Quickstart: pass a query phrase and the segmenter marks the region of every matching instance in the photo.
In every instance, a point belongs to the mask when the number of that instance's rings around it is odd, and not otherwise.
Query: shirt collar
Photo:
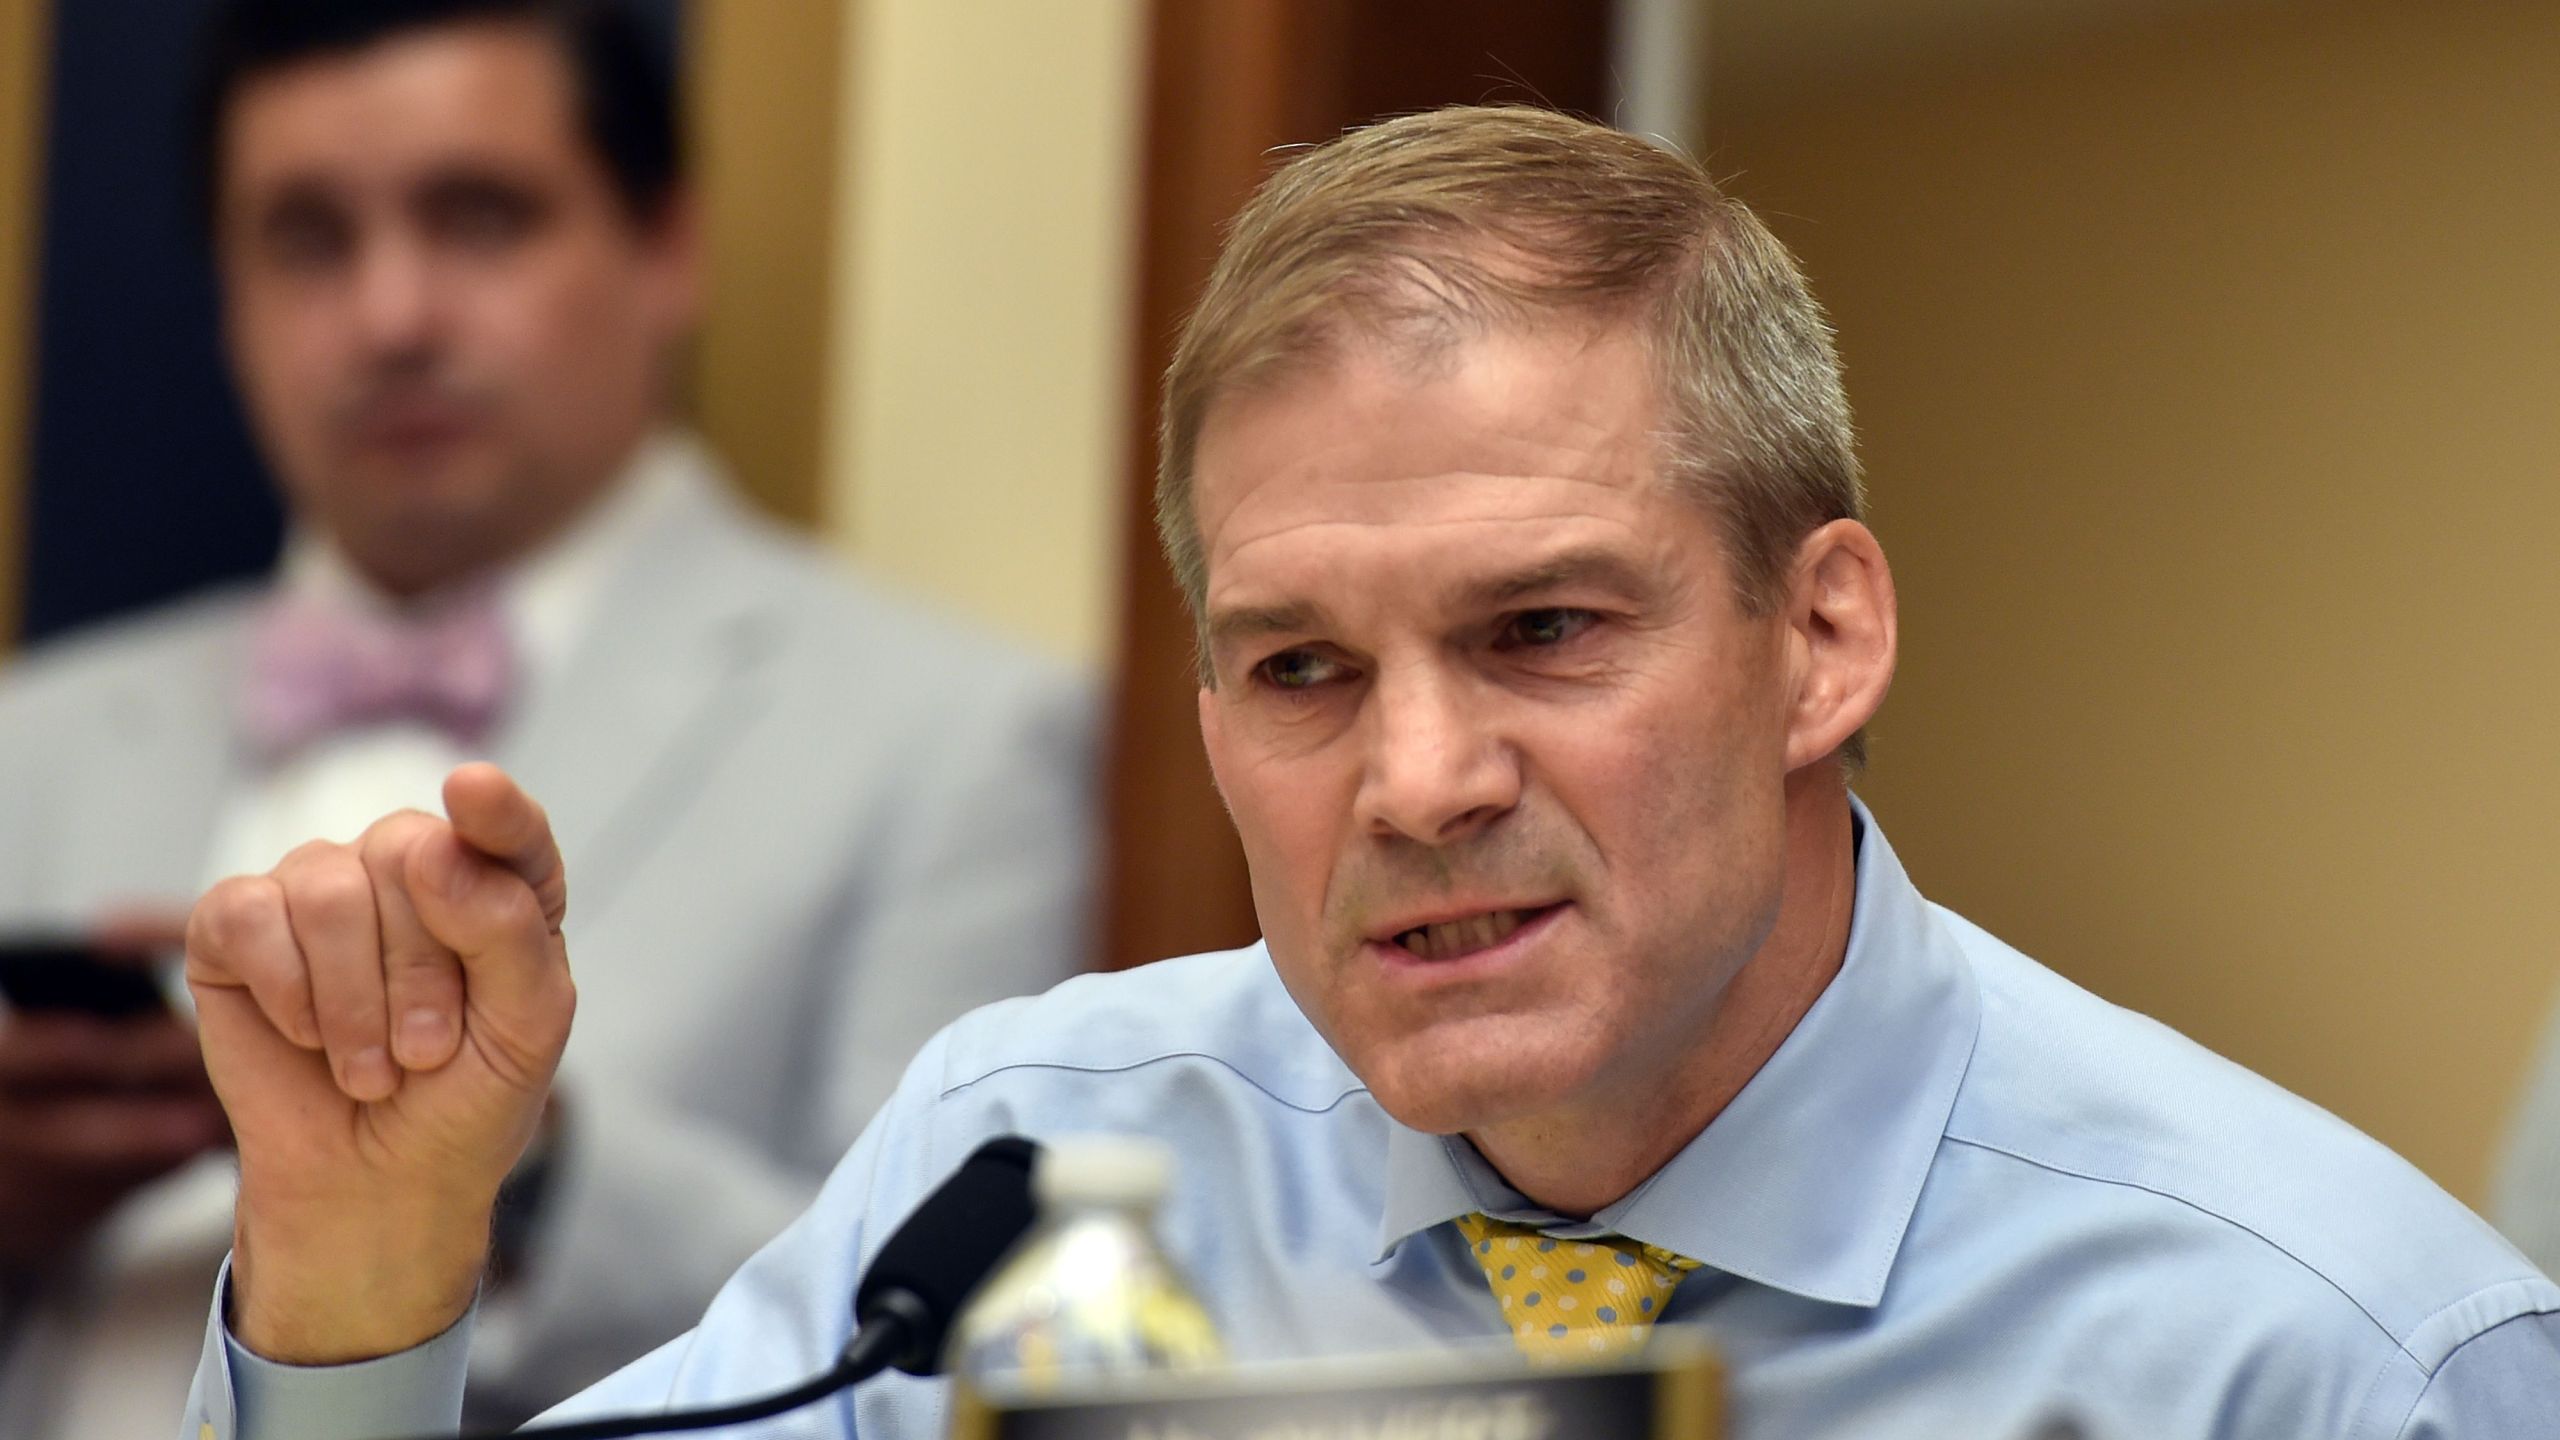
[[[490,575],[456,583],[460,586],[495,583],[521,662],[537,678],[556,671],[580,638],[611,573],[684,490],[705,484],[715,465],[699,440],[680,430],[655,431],[641,442],[617,479],[552,541]],[[279,583],[288,591],[361,613],[386,614],[403,607],[373,584],[322,531],[303,525],[289,534],[279,566]]]
[[[1474,1210],[1543,1228],[1563,1239],[1611,1233],[1661,1246],[1727,1273],[1817,1300],[1864,1307],[1877,1303],[1943,1134],[1977,1037],[1980,1000],[1972,976],[1862,803],[1851,801],[1861,833],[1852,926],[1841,969],[1777,1051],[1704,1131],[1631,1193],[1584,1222],[1558,1217],[1522,1198],[1463,1138],[1421,1133],[1390,1121],[1380,1257],[1410,1236]]]

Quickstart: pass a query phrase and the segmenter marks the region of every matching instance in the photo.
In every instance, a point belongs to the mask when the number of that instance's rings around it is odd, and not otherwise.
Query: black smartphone
[[[14,1010],[77,1012],[105,1018],[131,1018],[166,1011],[169,1003],[153,964],[133,957],[107,954],[81,938],[58,935],[0,934],[0,994]]]

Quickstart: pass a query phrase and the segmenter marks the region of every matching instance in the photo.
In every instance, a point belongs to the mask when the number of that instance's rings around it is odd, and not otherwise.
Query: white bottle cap
[[[1132,1209],[1151,1209],[1161,1201],[1170,1186],[1174,1158],[1170,1146],[1150,1137],[1120,1134],[1091,1134],[1045,1139],[1033,1175],[1034,1192],[1043,1209],[1101,1205]]]

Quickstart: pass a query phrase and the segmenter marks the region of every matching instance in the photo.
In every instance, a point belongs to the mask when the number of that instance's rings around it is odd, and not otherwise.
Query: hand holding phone
[[[170,1012],[143,945],[23,935],[0,941],[0,985],[11,1011],[0,1023],[0,1272],[31,1274],[64,1255],[131,1191],[227,1140],[228,1130],[205,1075],[193,1028]]]
[[[0,936],[0,993],[12,1011],[40,1013],[73,1012],[112,1019],[135,1018],[167,1010],[167,995],[151,961],[145,956],[119,952],[80,936],[31,933]]]

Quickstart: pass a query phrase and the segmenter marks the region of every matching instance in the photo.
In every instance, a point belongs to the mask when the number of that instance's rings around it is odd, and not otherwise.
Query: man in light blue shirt
[[[1183,1167],[1162,1228],[1239,1356],[1300,1356],[1543,1332],[1454,1223],[1527,1225],[1551,1241],[1654,1247],[1685,1259],[1662,1319],[1706,1325],[1728,1358],[1740,1435],[2208,1437],[2536,1435],[2560,1417],[2560,1289],[2404,1163],[2315,1108],[2066,983],[1920,896],[1847,784],[1896,658],[1893,582],[1866,527],[1829,333],[1785,252],[1688,162],[1606,129],[1531,110],[1451,110],[1364,130],[1291,163],[1241,216],[1168,376],[1159,500],[1168,554],[1202,624],[1202,735],[1252,868],[1263,946],[1099,978],[980,1012],[932,1041],[811,1210],[738,1274],[694,1330],[566,1407],[574,1414],[723,1402],[824,1369],[847,1337],[852,1288],[888,1230],[979,1140],[999,1132],[1142,1131],[1173,1142]],[[537,807],[485,767],[447,783],[448,820],[409,814],[216,891],[198,908],[190,951],[211,1070],[237,1128],[244,1171],[236,1257],[212,1324],[186,1433],[319,1440],[450,1424],[488,1203],[530,1124],[570,1016],[561,861]],[[940,1386],[891,1378],[767,1428],[771,1435],[937,1436]],[[394,1090],[349,1084],[345,1059],[385,1044],[401,1064]],[[414,1008],[446,1021],[433,1047],[386,1029]]]

